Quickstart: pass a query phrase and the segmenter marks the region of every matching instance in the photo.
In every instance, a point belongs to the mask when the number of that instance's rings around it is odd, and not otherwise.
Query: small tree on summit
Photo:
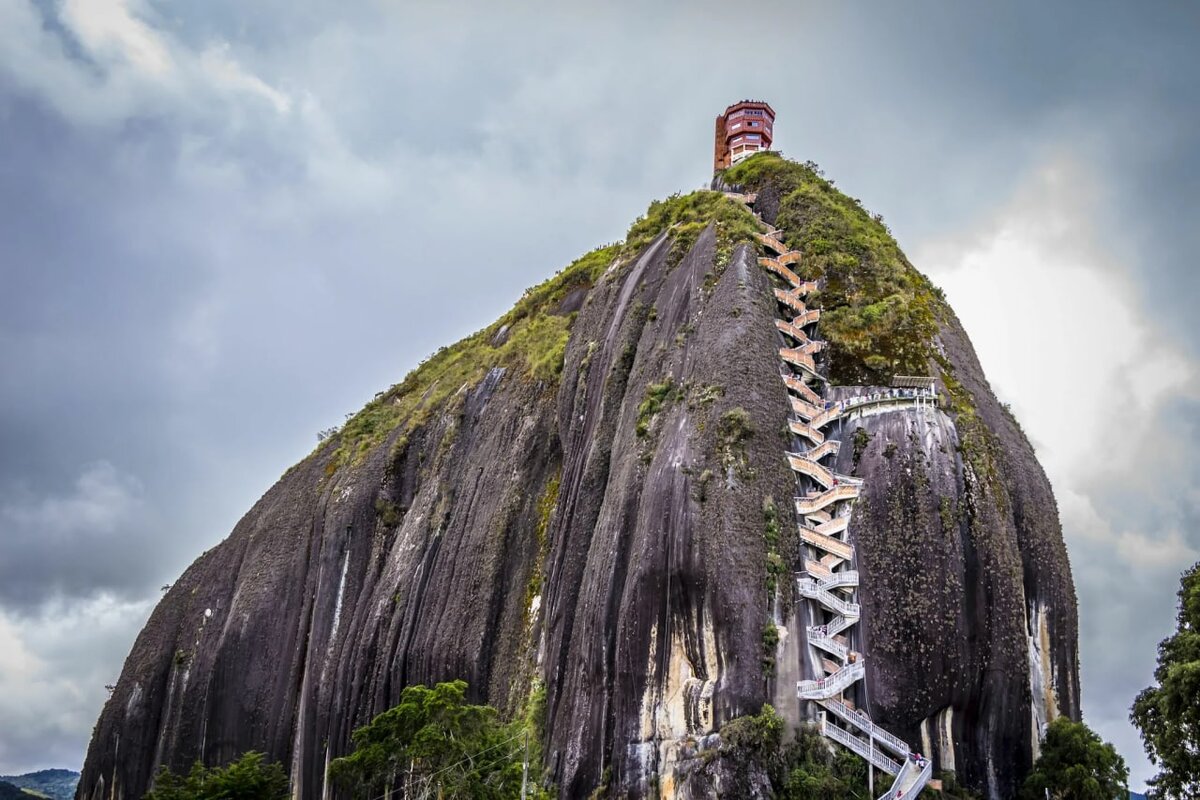
[[[1061,717],[1050,724],[1042,744],[1041,754],[1022,786],[1020,796],[1021,800],[1044,800],[1047,796],[1053,800],[1128,800],[1128,770],[1123,759],[1111,744],[1104,742],[1086,725]]]
[[[1141,691],[1132,706],[1131,719],[1140,730],[1149,759],[1159,766],[1159,772],[1150,782],[1154,796],[1174,800],[1200,797],[1200,562],[1183,573],[1179,594],[1180,604],[1176,633],[1161,642],[1158,647],[1158,665],[1155,672],[1156,685]]]

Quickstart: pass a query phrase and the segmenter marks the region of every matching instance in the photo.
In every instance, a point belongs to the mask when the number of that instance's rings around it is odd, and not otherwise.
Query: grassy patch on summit
[[[725,182],[744,187],[746,191],[759,191],[768,186],[780,191],[780,202],[776,225],[785,230],[785,242],[804,255],[797,271],[804,279],[823,279],[820,290],[808,296],[809,304],[821,310],[821,334],[830,346],[829,378],[837,385],[887,385],[894,374],[926,374],[943,301],[941,291],[909,263],[879,216],[869,214],[857,200],[837,190],[815,164],[790,162],[771,152],[754,155],[724,172]]]
[[[530,379],[556,384],[562,368],[570,327],[575,315],[555,313],[558,307],[571,291],[591,287],[622,249],[612,244],[588,253],[543,283],[528,290],[511,310],[491,325],[454,344],[438,350],[405,377],[403,381],[384,392],[346,422],[337,436],[337,453],[328,470],[362,457],[402,424],[408,432],[425,422],[430,412],[439,408],[463,387],[476,385],[494,365],[507,367]]]
[[[407,375],[402,382],[381,393],[341,427],[328,432],[336,454],[326,467],[329,475],[342,465],[360,460],[401,426],[405,435],[426,422],[432,412],[442,407],[463,388],[477,385],[492,367],[502,366],[523,377],[556,388],[563,366],[565,351],[576,314],[559,311],[564,299],[574,290],[591,288],[615,261],[631,261],[662,232],[671,228],[672,249],[667,258],[675,264],[687,253],[706,226],[714,224],[717,236],[717,268],[725,267],[737,242],[751,240],[759,225],[749,210],[714,191],[700,191],[656,201],[631,227],[624,242],[599,248],[585,255],[543,283],[528,290],[510,311],[491,325],[454,344],[438,350]]]
[[[716,267],[721,268],[727,265],[734,246],[741,241],[752,241],[761,226],[750,211],[741,204],[728,199],[721,192],[702,190],[683,195],[677,193],[664,200],[652,202],[645,215],[636,221],[627,234],[625,248],[627,252],[639,252],[651,243],[663,230],[672,227],[672,249],[667,261],[673,265],[679,262],[693,246],[702,231],[710,224],[715,225],[717,240]]]

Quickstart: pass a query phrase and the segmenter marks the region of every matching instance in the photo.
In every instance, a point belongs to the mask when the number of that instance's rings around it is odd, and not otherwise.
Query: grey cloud
[[[114,684],[130,642],[147,617],[151,606],[146,602],[121,602],[105,596],[79,604],[53,604],[30,618],[10,618],[0,608],[0,717],[6,722],[0,740],[0,766],[6,774],[18,774],[43,768],[66,767],[78,769],[82,760],[81,739],[89,733],[106,697],[105,684]]]

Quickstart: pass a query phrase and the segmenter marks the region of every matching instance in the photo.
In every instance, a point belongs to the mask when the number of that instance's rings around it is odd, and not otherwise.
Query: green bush
[[[672,228],[672,260],[679,260],[709,223],[716,227],[719,262],[727,260],[736,242],[751,240],[759,225],[748,210],[717,192],[701,191],[653,202],[646,213],[632,225],[624,243],[603,247],[588,253],[546,281],[526,291],[514,307],[493,324],[452,345],[439,349],[397,384],[375,398],[339,429],[330,428],[319,434],[319,448],[332,442],[336,450],[326,470],[331,474],[343,464],[356,462],[400,427],[403,436],[425,423],[430,413],[443,407],[446,401],[462,388],[477,385],[492,367],[503,366],[528,379],[557,387],[575,314],[560,314],[558,308],[571,291],[593,286],[616,259],[632,260],[665,229]],[[502,342],[497,343],[500,330],[506,329]]]
[[[777,508],[772,497],[768,496],[763,499],[762,510],[764,521],[763,536],[766,549],[766,585],[769,596],[773,597],[776,591],[779,579],[787,572],[786,564],[779,551],[781,531],[779,521]]]
[[[751,437],[754,432],[749,413],[741,407],[735,407],[724,414],[721,418],[718,428],[718,432],[725,447],[732,447],[742,443]]]
[[[1176,632],[1159,644],[1157,666],[1154,674],[1155,684],[1138,694],[1130,718],[1139,729],[1149,758],[1159,767],[1158,773],[1150,782],[1154,796],[1171,800],[1200,797],[1200,562],[1182,574]]]
[[[671,376],[660,382],[648,385],[643,401],[639,404],[636,428],[636,434],[640,439],[648,436],[651,423],[656,415],[669,403],[676,397],[675,385]]]
[[[1084,724],[1060,716],[1049,725],[1041,749],[1041,754],[1023,784],[1019,795],[1022,800],[1042,800],[1047,796],[1060,800],[1127,800],[1129,793],[1127,784],[1128,770],[1124,761],[1112,745],[1104,742]]]
[[[675,264],[689,251],[702,231],[710,224],[716,225],[717,243],[717,267],[723,267],[722,260],[727,263],[734,244],[741,241],[752,241],[761,226],[751,213],[742,204],[731,201],[719,192],[702,190],[685,195],[675,194],[664,200],[652,202],[647,212],[634,223],[627,233],[624,251],[627,255],[639,253],[663,231],[672,228],[673,245],[668,261]]]
[[[762,642],[763,652],[762,659],[765,672],[770,673],[774,672],[775,662],[775,652],[779,642],[780,638],[778,627],[773,622],[769,622],[764,627],[762,633]]]
[[[525,737],[537,736],[545,697],[535,689],[526,720],[510,726],[502,723],[493,707],[465,703],[467,685],[463,680],[437,684],[434,688],[410,685],[402,691],[400,703],[353,733],[353,754],[333,760],[328,773],[335,782],[362,798],[372,798],[400,786],[406,797],[410,790],[449,800],[506,800],[520,794]],[[537,787],[532,797],[542,798],[548,796]]]
[[[249,751],[233,762],[223,767],[207,768],[198,760],[186,776],[177,775],[163,766],[155,777],[151,790],[144,796],[146,800],[285,800],[288,795],[288,777],[279,763],[266,763],[263,753]]]
[[[439,349],[396,385],[383,392],[328,438],[336,443],[337,450],[328,471],[359,459],[401,426],[406,433],[425,423],[431,412],[443,407],[447,400],[465,386],[476,386],[493,366],[504,366],[531,380],[557,385],[574,314],[558,314],[558,307],[571,291],[592,286],[619,254],[619,244],[593,250],[541,284],[528,290],[513,308],[493,324],[452,345]],[[497,336],[504,327],[507,338]]]
[[[869,797],[865,762],[844,749],[833,750],[812,724],[796,729],[794,737],[785,737],[784,721],[769,704],[757,715],[739,717],[725,724],[720,730],[721,744],[720,753],[733,772],[738,785],[749,785],[751,772],[765,773],[778,800],[809,800],[816,797],[825,800],[858,800]]]

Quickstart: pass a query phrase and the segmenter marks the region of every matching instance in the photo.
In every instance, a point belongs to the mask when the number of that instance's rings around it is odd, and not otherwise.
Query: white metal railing
[[[797,573],[796,580],[803,580],[809,578],[815,580],[820,588],[831,590],[836,588],[855,587],[859,585],[859,573],[855,570],[844,570],[835,572],[827,565],[819,561],[805,559],[805,570],[807,576],[803,573]]]
[[[857,618],[861,616],[861,608],[859,604],[848,601],[838,596],[830,590],[822,586],[820,582],[810,578],[797,579],[797,590],[800,595],[807,598],[816,600],[823,606],[847,618]],[[855,576],[855,585],[857,585],[857,576]]]
[[[903,788],[903,798],[910,800],[917,797],[930,780],[932,772],[932,760],[922,758],[923,764],[918,764],[919,770],[909,786]],[[898,792],[895,797],[900,798],[901,796]]]
[[[903,759],[903,765],[893,781],[892,786],[884,794],[879,796],[878,800],[894,800],[898,797],[904,797],[903,788],[902,784],[906,783],[910,778],[915,766],[907,757]]]
[[[822,725],[821,731],[825,736],[838,742],[863,758],[871,762],[878,768],[894,775],[902,771],[902,765],[889,757],[881,750],[872,748],[869,743],[838,727],[827,722]]]
[[[908,744],[874,723],[865,712],[858,709],[852,709],[843,702],[835,699],[819,701],[821,705],[848,723],[862,730],[900,756],[907,756],[911,751]]]
[[[859,584],[859,574],[857,570],[841,570],[843,571],[831,572],[828,577],[817,579],[819,587],[828,590],[847,587],[857,587]]]
[[[857,570],[832,571],[839,559],[848,562],[853,559],[854,547],[832,535],[848,529],[849,513],[833,517],[823,509],[836,501],[858,498],[863,481],[838,475],[818,461],[839,451],[840,442],[826,439],[821,428],[849,413],[871,405],[937,405],[937,397],[931,389],[897,387],[847,398],[830,404],[804,382],[809,375],[825,380],[816,370],[813,355],[825,348],[825,343],[803,329],[820,320],[820,309],[809,309],[801,298],[818,289],[815,282],[803,280],[789,267],[801,261],[801,252],[788,249],[781,239],[782,229],[774,228],[756,238],[773,256],[758,258],[759,265],[780,277],[790,288],[773,290],[776,299],[796,314],[791,320],[776,320],[777,329],[796,343],[796,348],[779,348],[780,358],[807,374],[787,374],[783,377],[796,418],[788,421],[791,432],[810,441],[813,446],[803,453],[785,453],[792,469],[824,486],[824,491],[795,499],[796,514],[810,522],[800,524],[801,540],[828,553],[820,560],[805,560],[807,574],[796,579],[797,592],[835,614],[829,622],[807,627],[808,644],[842,661],[840,669],[826,659],[826,670],[835,670],[821,679],[797,682],[798,697],[819,702],[851,730],[837,726],[821,714],[821,733],[896,777],[890,789],[878,800],[913,800],[927,783],[931,773],[931,763],[912,754],[904,741],[875,724],[866,714],[837,699],[851,685],[865,677],[865,662],[839,634],[858,622],[862,607],[832,590],[852,589],[860,584]],[[753,205],[756,196],[727,193],[731,198]],[[891,759],[878,745],[903,758],[901,762]],[[855,736],[852,729],[865,733],[868,740]]]
[[[880,796],[879,800],[910,800],[917,797],[928,781],[932,770],[932,763],[927,759],[921,759],[920,763],[911,756],[904,758],[904,764],[888,792]]]
[[[880,392],[843,398],[839,402],[843,409],[843,413],[848,413],[854,409],[870,405],[891,404],[926,404],[937,405],[938,401],[936,393],[921,389],[891,389]]]
[[[816,680],[803,680],[798,682],[797,687],[798,694],[801,699],[817,700],[830,698],[839,694],[855,682],[862,679],[865,674],[865,663],[860,660],[846,665],[827,677]]]
[[[841,659],[843,662],[848,661],[850,652],[848,646],[839,642],[833,636],[821,635],[809,635],[808,643],[813,646],[821,649]]]
[[[857,623],[857,618],[848,618],[839,615],[833,618],[830,622],[814,626],[808,626],[806,630],[810,637],[833,637]]]

